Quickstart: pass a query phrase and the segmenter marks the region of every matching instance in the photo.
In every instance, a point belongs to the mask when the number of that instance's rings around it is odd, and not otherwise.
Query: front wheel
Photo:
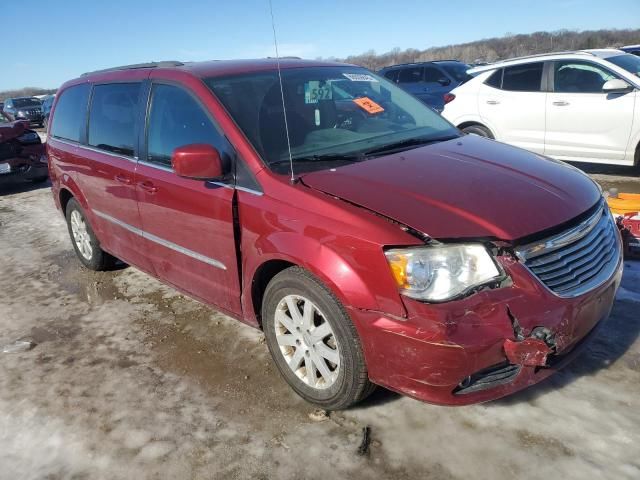
[[[306,400],[328,410],[338,410],[346,408],[362,400],[376,388],[369,380],[362,347],[356,330],[344,308],[330,290],[310,273],[298,267],[291,267],[275,276],[267,287],[262,308],[263,327],[268,347],[279,371],[295,392]]]
[[[87,219],[83,210],[77,201],[73,198],[68,201],[65,211],[69,232],[75,252],[83,265],[89,269],[98,271],[111,269],[117,263],[115,258],[100,248],[100,244],[97,239]]]

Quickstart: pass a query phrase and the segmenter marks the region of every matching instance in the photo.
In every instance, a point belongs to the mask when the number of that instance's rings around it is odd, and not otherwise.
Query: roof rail
[[[150,68],[177,67],[185,65],[183,62],[175,61],[161,61],[159,62],[151,62],[135,64],[120,66],[104,69],[87,72],[82,74],[81,76],[86,76],[90,75],[115,71],[128,70]]]
[[[596,56],[594,53],[582,50],[577,50],[575,51],[563,51],[540,54],[536,54],[500,60],[490,63],[470,68],[467,72],[479,73],[500,68],[505,64],[509,64],[516,61],[546,57],[554,55],[572,54]]]
[[[575,50],[573,51],[563,51],[535,54],[524,56],[505,59],[496,61],[495,63],[509,62],[519,60],[534,58],[554,55],[571,54],[583,54],[587,55],[596,56],[591,52],[583,50]]]
[[[418,65],[430,63],[445,62],[461,62],[460,60],[452,59],[445,59],[441,60],[430,60],[411,62],[389,65],[382,68],[391,68],[408,66],[413,65]]]

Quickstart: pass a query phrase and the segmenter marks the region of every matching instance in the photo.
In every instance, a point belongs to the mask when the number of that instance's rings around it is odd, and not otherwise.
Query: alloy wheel
[[[90,237],[85,220],[78,210],[74,210],[71,214],[71,228],[74,241],[81,255],[87,260],[91,260],[93,254],[93,250]]]
[[[324,315],[312,301],[302,296],[296,295],[288,295],[281,300],[276,309],[274,323],[277,342],[281,353],[290,369],[307,385],[316,389],[325,389],[334,384],[338,377],[340,366],[340,355],[339,348],[334,331]]]

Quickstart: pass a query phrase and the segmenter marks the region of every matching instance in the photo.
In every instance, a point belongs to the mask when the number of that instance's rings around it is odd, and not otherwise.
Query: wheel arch
[[[293,232],[277,232],[265,238],[258,239],[252,248],[253,252],[262,252],[259,257],[248,258],[244,267],[242,305],[245,319],[250,323],[261,326],[261,309],[265,289],[271,279],[286,268],[297,266],[308,271],[328,287],[344,306],[375,310],[382,310],[378,301],[380,297],[369,287],[355,267],[340,253],[315,239],[299,235]],[[404,309],[399,298],[394,306],[388,303],[383,308],[393,314],[404,315]],[[393,291],[397,294],[396,286],[391,285]]]
[[[489,126],[484,123],[480,121],[474,120],[469,120],[464,122],[463,122],[458,125],[457,126],[458,129],[462,130],[465,128],[472,126],[478,126],[484,128],[491,134],[492,138],[496,139],[495,138],[495,133]]]
[[[250,289],[252,312],[260,328],[262,328],[261,310],[265,292],[268,285],[273,278],[279,273],[289,268],[296,266],[296,264],[286,260],[278,259],[274,258],[266,261],[259,266],[254,273],[251,283]]]
[[[72,192],[68,189],[64,187],[60,189],[58,197],[60,208],[64,216],[65,214],[66,216],[66,208],[68,203],[74,196]]]
[[[71,177],[67,175],[63,175],[59,186],[58,199],[60,207],[64,215],[66,210],[66,206],[71,198],[75,198],[85,211],[90,215],[92,214],[89,209],[86,199],[81,190]]]

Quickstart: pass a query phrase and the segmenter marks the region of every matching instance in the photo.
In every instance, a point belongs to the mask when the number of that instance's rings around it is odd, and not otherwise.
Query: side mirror
[[[633,88],[632,86],[623,80],[619,79],[613,79],[604,83],[602,89],[604,93],[623,93],[630,92]]]
[[[224,176],[225,172],[222,159],[217,149],[210,145],[206,144],[191,144],[176,148],[173,152],[172,157],[172,165],[173,169],[177,175],[182,177],[201,180],[212,180]]]

